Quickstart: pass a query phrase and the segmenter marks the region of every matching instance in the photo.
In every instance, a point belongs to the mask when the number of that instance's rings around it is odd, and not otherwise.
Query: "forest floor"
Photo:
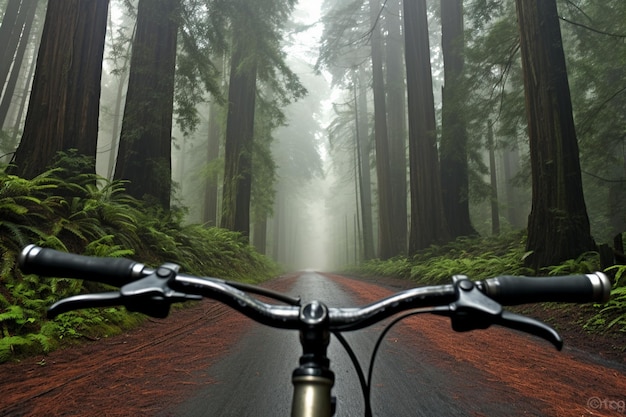
[[[507,308],[508,310],[540,320],[554,328],[563,338],[565,346],[592,354],[602,358],[619,362],[626,366],[626,331],[622,331],[616,326],[605,331],[585,329],[584,325],[595,316],[598,310],[591,305],[546,303],[542,304],[527,305]],[[394,291],[398,291],[416,286],[413,282],[400,279],[375,277],[377,278],[358,278],[382,285]]]
[[[167,319],[149,319],[141,327],[117,336],[53,352],[46,356],[0,365],[0,393],[0,416],[78,415],[83,416],[152,416],[176,403],[200,383],[192,375],[202,373],[221,356],[228,353],[229,345],[248,330],[251,322],[239,314],[230,314],[226,307],[207,300],[188,308],[177,310]],[[419,321],[419,327],[405,326],[406,337],[429,341],[426,348],[428,354],[452,357],[454,363],[442,363],[455,371],[470,368],[512,387],[511,400],[519,394],[536,398],[545,406],[545,416],[613,416],[626,415],[623,405],[626,400],[626,334],[591,333],[582,329],[580,324],[589,312],[579,307],[563,308],[535,307],[526,313],[549,323],[558,330],[565,341],[565,354],[550,353],[554,350],[546,341],[535,343],[532,339],[504,329],[473,332],[478,334],[472,343],[459,343],[458,337],[440,317]],[[360,281],[348,279],[340,283],[355,293],[361,302],[368,302],[412,285],[405,281],[385,279]],[[288,288],[294,277],[283,277],[265,284],[276,290]],[[534,388],[535,384],[548,387],[555,385],[561,399],[555,398],[554,391]],[[472,380],[472,375],[464,372],[460,377]],[[212,349],[198,349],[208,345]],[[207,378],[206,385],[214,382]]]

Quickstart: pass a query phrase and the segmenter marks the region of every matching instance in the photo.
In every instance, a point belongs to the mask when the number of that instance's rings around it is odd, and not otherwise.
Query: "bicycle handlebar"
[[[484,290],[486,295],[504,305],[515,305],[528,303],[549,302],[572,302],[576,303],[597,302],[607,302],[610,294],[611,284],[606,275],[600,272],[590,274],[570,275],[563,276],[543,277],[502,276],[483,280]]]
[[[35,274],[45,276],[53,276],[82,279],[99,282],[119,287],[134,281],[144,276],[143,272],[145,265],[128,259],[118,258],[109,258],[78,255],[41,247],[31,244],[23,249],[18,258],[18,262],[22,271],[27,274]]]
[[[255,286],[227,282],[220,279],[179,274],[179,265],[166,263],[155,269],[127,259],[101,258],[70,254],[29,245],[19,254],[18,261],[22,271],[46,276],[69,277],[95,281],[119,287],[119,291],[94,294],[82,294],[57,301],[48,310],[49,318],[74,309],[123,305],[130,311],[137,311],[156,317],[167,317],[171,303],[207,297],[222,302],[259,323],[278,328],[299,330],[303,353],[292,375],[294,390],[291,416],[329,416],[335,413],[330,391],[334,381],[334,375],[329,366],[326,352],[331,331],[345,348],[356,369],[364,396],[366,417],[372,415],[370,402],[371,372],[367,382],[353,351],[339,332],[360,329],[400,313],[405,312],[387,325],[376,345],[370,363],[371,371],[379,344],[388,329],[401,319],[413,313],[432,313],[450,317],[453,330],[461,332],[486,328],[495,324],[522,331],[547,339],[558,349],[562,349],[563,341],[554,329],[534,319],[503,310],[501,306],[548,301],[569,302],[604,302],[609,299],[611,284],[607,276],[600,272],[591,274],[541,278],[502,276],[474,282],[463,275],[452,276],[452,284],[419,287],[399,292],[365,306],[349,308],[330,308],[318,301],[312,301],[300,306],[300,298],[294,298]],[[249,293],[267,296],[287,304],[281,305],[265,303]]]
[[[66,253],[30,245],[21,252],[18,261],[24,273],[35,273],[46,276],[60,276],[85,279],[121,287],[119,292],[75,296],[55,303],[49,310],[49,315],[54,316],[73,309],[121,304],[131,310],[161,317],[167,316],[170,303],[207,297],[224,303],[259,322],[273,327],[297,329],[302,325],[301,315],[302,309],[296,299],[248,286],[238,289],[236,283],[229,283],[220,279],[179,274],[177,265],[167,264],[155,269],[147,268],[143,264],[125,259],[91,257]],[[611,286],[609,279],[601,271],[593,274],[552,277],[526,277],[504,276],[473,282],[462,276],[453,277],[453,284],[420,287],[400,292],[366,306],[353,308],[328,308],[329,330],[357,330],[405,310],[430,307],[432,312],[450,315],[463,311],[479,312],[478,316],[489,316],[488,324],[458,322],[455,329],[461,331],[484,327],[496,323],[512,327],[526,326],[518,315],[502,314],[501,306],[550,301],[567,302],[605,302],[609,298]],[[265,303],[243,291],[260,293],[291,304],[286,306]]]

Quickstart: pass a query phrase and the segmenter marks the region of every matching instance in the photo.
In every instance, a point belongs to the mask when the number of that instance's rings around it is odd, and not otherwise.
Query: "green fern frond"
[[[112,235],[106,235],[99,239],[89,243],[85,249],[85,255],[101,257],[129,257],[134,255],[134,250],[130,249],[125,249],[120,246],[113,243],[115,237]]]
[[[37,245],[44,247],[58,250],[67,252],[68,250],[66,246],[57,236],[53,235],[44,235],[37,243]]]
[[[23,308],[18,305],[10,305],[3,310],[5,311],[0,312],[0,322],[4,322],[11,321],[15,322],[21,325],[26,319]]]

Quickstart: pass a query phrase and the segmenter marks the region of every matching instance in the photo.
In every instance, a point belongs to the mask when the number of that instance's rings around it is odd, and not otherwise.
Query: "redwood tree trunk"
[[[91,172],[95,173],[101,74],[107,18],[108,1],[57,0],[49,2],[47,11],[23,136],[15,155],[14,166],[8,171],[30,179],[44,171],[57,152],[76,148],[79,153],[94,158],[94,165]]]
[[[583,252],[595,249],[595,244],[590,233],[590,226],[583,194],[578,146],[573,120],[570,94],[556,4],[556,0],[516,0],[516,4],[521,38],[521,51],[525,90],[532,173],[532,209],[529,217],[527,249],[533,253],[525,259],[528,265],[535,268],[557,264],[563,261],[576,258]]]
[[[427,17],[425,0],[404,0],[405,44],[409,124],[410,187],[411,197],[411,222],[409,244],[409,255],[432,244],[449,240],[449,233],[443,211],[436,140],[436,128],[429,45]]]
[[[8,59],[8,52],[10,43],[11,35],[16,25],[19,9],[21,4],[21,0],[8,0],[0,26],[0,58],[3,63]]]
[[[0,129],[4,126],[15,91],[22,68],[25,52],[30,39],[31,28],[34,20],[35,12],[37,8],[37,0],[31,0],[24,3],[22,7],[24,9],[25,19],[24,24],[20,31],[19,41],[15,56],[7,59],[9,64],[13,61],[13,66],[9,77],[7,81],[0,105]]]
[[[0,30],[2,46],[0,46],[0,85],[4,85],[6,81],[18,47],[26,20],[30,13],[29,9],[36,4],[32,0],[21,0],[19,10],[15,16],[14,2],[9,2],[5,15],[2,26]]]
[[[215,103],[211,103],[209,107],[208,135],[207,150],[207,164],[211,167],[206,181],[203,214],[203,221],[208,226],[217,226],[218,190],[218,177],[216,171],[213,166],[219,156],[220,140],[219,115],[219,106]]]
[[[492,234],[496,235],[500,233],[500,221],[498,191],[496,164],[494,139],[493,128],[492,124],[490,122],[488,128],[487,146],[489,153],[490,188],[491,188],[490,200],[491,212]]]
[[[406,96],[405,77],[403,63],[403,39],[401,31],[401,0],[389,0],[387,4],[387,12],[385,16],[385,26],[387,33],[385,49],[386,59],[386,80],[389,150],[390,156],[390,171],[392,202],[392,230],[395,250],[399,253],[406,253],[407,245],[407,220],[408,216],[407,203],[407,161],[406,108]]]
[[[363,255],[366,260],[375,258],[373,220],[372,213],[371,178],[371,166],[370,161],[371,149],[368,131],[367,91],[365,79],[364,70],[361,66],[353,76],[353,80],[355,96],[355,108],[357,141],[359,169],[359,193],[361,209],[361,219],[363,234]]]
[[[442,48],[444,64],[444,72],[445,86],[443,90],[442,125],[442,136],[440,146],[441,162],[441,184],[443,204],[446,218],[452,237],[464,236],[476,234],[470,220],[468,192],[468,186],[467,134],[465,126],[463,105],[466,98],[466,93],[463,88],[463,76],[464,60],[463,56],[464,44],[463,6],[461,0],[441,0],[442,37]]]
[[[372,26],[371,51],[373,78],[374,110],[375,120],[376,168],[378,183],[379,240],[379,257],[384,260],[400,254],[399,250],[394,247],[394,239],[392,225],[393,220],[390,160],[387,125],[386,102],[383,77],[382,44],[380,30],[377,21],[380,5],[378,0],[369,0]]]
[[[233,50],[231,62],[225,147],[225,164],[222,207],[221,227],[240,232],[245,236],[250,236],[250,219],[252,152],[254,129],[257,66],[256,61],[253,57],[254,47],[254,40],[247,36],[242,23],[239,21],[239,26],[235,25],[233,31]]]
[[[129,82],[123,119],[117,161],[114,178],[131,181],[126,186],[127,193],[136,198],[144,198],[166,209],[170,208],[171,180],[171,138],[178,17],[180,10],[180,0],[140,0],[138,5],[136,34],[134,40],[130,66]]]

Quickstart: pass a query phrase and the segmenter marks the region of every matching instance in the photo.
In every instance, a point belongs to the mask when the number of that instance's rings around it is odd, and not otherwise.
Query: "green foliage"
[[[523,266],[524,247],[525,235],[518,232],[483,238],[474,238],[462,237],[450,243],[440,246],[432,246],[418,253],[411,258],[399,257],[385,261],[373,260],[360,267],[356,272],[379,276],[394,276],[412,280],[422,284],[448,283],[453,275],[463,274],[474,280],[488,278],[499,274],[522,275],[532,274],[531,270]]]
[[[523,259],[525,255],[525,234],[518,232],[483,238],[460,238],[453,242],[442,246],[432,246],[420,252],[411,258],[399,257],[385,261],[373,260],[361,266],[352,268],[349,272],[367,276],[390,276],[413,280],[422,285],[449,283],[452,276],[458,274],[467,275],[473,280],[483,279],[499,275],[534,275],[534,271],[523,266]],[[626,265],[618,265],[608,268],[606,272],[615,274],[615,281],[609,302],[602,306],[596,305],[597,313],[583,326],[589,330],[604,330],[616,327],[622,332],[626,332]],[[587,252],[574,259],[542,269],[538,274],[551,276],[573,274],[583,274],[601,270],[598,252]]]
[[[50,170],[31,180],[0,173],[0,344],[0,362],[23,356],[44,352],[79,338],[97,338],[109,336],[139,323],[143,316],[126,312],[124,308],[112,308],[66,313],[53,320],[45,320],[45,309],[59,299],[85,292],[106,290],[102,285],[86,281],[61,278],[43,278],[33,275],[23,275],[16,267],[17,255],[25,245],[32,243],[45,247],[93,256],[129,257],[154,266],[167,261],[179,263],[185,272],[197,275],[216,276],[224,279],[257,282],[270,278],[279,272],[277,266],[256,252],[239,234],[225,230],[194,225],[183,225],[183,212],[175,210],[168,212],[144,205],[124,193],[124,183],[108,181],[100,177],[81,173],[85,161],[75,161],[73,155],[64,153],[61,157],[64,167]]]
[[[615,272],[615,281],[611,293],[611,297],[608,303],[602,307],[598,306],[599,310],[598,314],[591,318],[586,325],[587,328],[595,328],[599,327],[608,329],[617,326],[621,332],[626,332],[626,265],[617,265],[607,269],[607,272]]]
[[[543,270],[548,272],[548,274],[554,276],[558,275],[577,274],[586,274],[601,270],[599,255],[597,252],[585,252],[575,259],[565,261],[559,265],[544,268]]]

